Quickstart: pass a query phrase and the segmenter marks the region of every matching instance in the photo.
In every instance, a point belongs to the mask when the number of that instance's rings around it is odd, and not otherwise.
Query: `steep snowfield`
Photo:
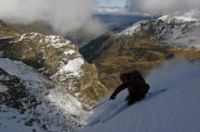
[[[26,112],[20,113],[18,110],[9,108],[4,106],[4,104],[0,104],[0,112],[1,110],[0,119],[0,130],[8,131],[9,132],[17,130],[23,132],[31,131],[34,129],[42,131],[71,131],[84,122],[85,119],[89,114],[83,110],[80,102],[75,98],[69,94],[67,90],[54,84],[49,80],[45,77],[32,68],[19,61],[13,61],[8,59],[4,59],[0,58],[0,69],[2,69],[10,75],[18,78],[22,81],[25,86],[24,90],[28,92],[32,96],[36,98],[37,105],[33,106],[32,102],[29,102],[29,98],[23,98],[22,102]],[[9,89],[4,86],[0,84],[0,93],[4,93]],[[28,127],[24,123],[33,121],[32,125]],[[21,129],[20,126],[24,126]],[[16,128],[20,128],[19,130]]]
[[[171,61],[164,64],[151,72],[147,79],[151,87],[150,93],[164,89],[168,90],[159,93],[146,99],[131,106],[112,117],[110,117],[113,113],[119,107],[124,105],[127,92],[125,91],[118,95],[116,100],[112,101],[108,101],[102,105],[98,107],[93,111],[93,115],[88,122],[88,126],[80,131],[85,132],[124,132],[190,132],[198,132],[200,129],[199,121],[200,123],[200,105],[199,107],[200,99],[200,68],[199,64],[192,64],[183,60],[175,60],[177,59]],[[93,123],[99,119],[104,123]],[[109,117],[109,121],[107,118]]]

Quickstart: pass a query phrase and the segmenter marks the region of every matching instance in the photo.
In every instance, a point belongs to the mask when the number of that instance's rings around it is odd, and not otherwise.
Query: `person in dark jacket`
[[[150,88],[149,84],[147,84],[139,71],[132,71],[134,72],[125,73],[120,75],[120,78],[122,82],[122,84],[118,86],[110,97],[110,100],[114,100],[116,97],[118,93],[127,88],[128,88],[128,90],[129,94],[127,98],[128,102],[128,105],[130,105],[144,98],[146,94]]]

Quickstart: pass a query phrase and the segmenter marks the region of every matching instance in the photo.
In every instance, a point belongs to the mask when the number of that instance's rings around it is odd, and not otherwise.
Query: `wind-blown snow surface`
[[[3,105],[0,105],[0,130],[3,132],[29,132],[38,131],[42,131],[41,128],[40,128],[36,125],[32,126],[28,126],[24,125],[26,116],[22,114],[21,114],[17,111],[14,109],[9,108]]]
[[[166,91],[158,94],[150,98],[146,99],[131,106],[126,109],[102,124],[100,123],[94,125],[90,125],[82,130],[84,132],[112,132],[110,131],[119,132],[190,132],[198,132],[200,129],[200,105],[200,68],[199,64],[192,64],[183,60],[179,60],[179,61],[175,59],[171,61],[164,64],[151,72],[147,79],[151,87],[150,92],[158,91],[162,89],[167,89]],[[97,108],[93,113],[93,118],[89,119],[89,124],[93,122],[98,119],[105,119],[119,106],[123,103],[127,93],[125,91],[118,95],[116,100],[107,102]]]

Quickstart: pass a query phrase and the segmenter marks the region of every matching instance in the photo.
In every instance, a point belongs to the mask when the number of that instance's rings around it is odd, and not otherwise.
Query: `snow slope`
[[[43,130],[38,126],[36,125],[32,126],[28,126],[24,125],[26,121],[27,120],[23,120],[27,117],[25,116],[14,109],[9,108],[3,105],[0,105],[0,128],[1,132],[30,132],[37,131],[39,132]]]
[[[21,100],[23,104],[25,110],[22,114],[19,109],[12,109],[0,103],[0,130],[6,131],[10,132],[16,129],[20,132],[26,132],[34,130],[41,131],[71,131],[75,129],[79,125],[83,123],[88,114],[87,112],[82,109],[82,105],[76,98],[69,94],[68,90],[67,90],[62,87],[56,85],[45,77],[32,68],[19,61],[14,61],[7,59],[0,58],[0,69],[2,69],[11,76],[14,76],[20,79],[20,81],[24,84],[25,88],[24,90],[29,94]],[[0,85],[0,93],[6,93],[8,89],[4,85]],[[36,103],[30,101],[29,95],[35,98]],[[29,122],[34,122],[30,126],[25,124]],[[5,79],[7,78],[0,78],[0,81]]]
[[[98,119],[104,119],[114,112],[118,107],[124,103],[124,99],[127,93],[125,91],[118,95],[116,100],[112,101],[108,101],[102,105],[98,107],[93,111],[93,115],[88,122],[89,126],[81,130],[83,132],[108,132],[112,131],[117,132],[189,132],[198,132],[200,129],[200,90],[200,68],[199,64],[192,64],[183,60],[175,60],[177,59],[167,62],[158,68],[152,71],[147,79],[151,87],[150,93],[156,91],[163,89],[167,89],[166,91],[158,94],[150,98],[146,99],[131,106],[116,115],[109,120],[103,123],[91,124]]]

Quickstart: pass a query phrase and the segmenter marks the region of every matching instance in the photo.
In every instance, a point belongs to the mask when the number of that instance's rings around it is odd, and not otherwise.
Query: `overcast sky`
[[[96,6],[110,7],[123,7],[121,8],[125,7],[126,3],[127,0],[96,0]]]
[[[200,0],[160,0],[96,0],[96,4],[95,4],[98,8],[98,6],[111,7],[119,7],[123,8],[126,7],[127,11],[130,12],[140,12],[152,14],[159,14],[178,15],[183,15],[188,14],[193,17],[198,18],[200,18]]]

